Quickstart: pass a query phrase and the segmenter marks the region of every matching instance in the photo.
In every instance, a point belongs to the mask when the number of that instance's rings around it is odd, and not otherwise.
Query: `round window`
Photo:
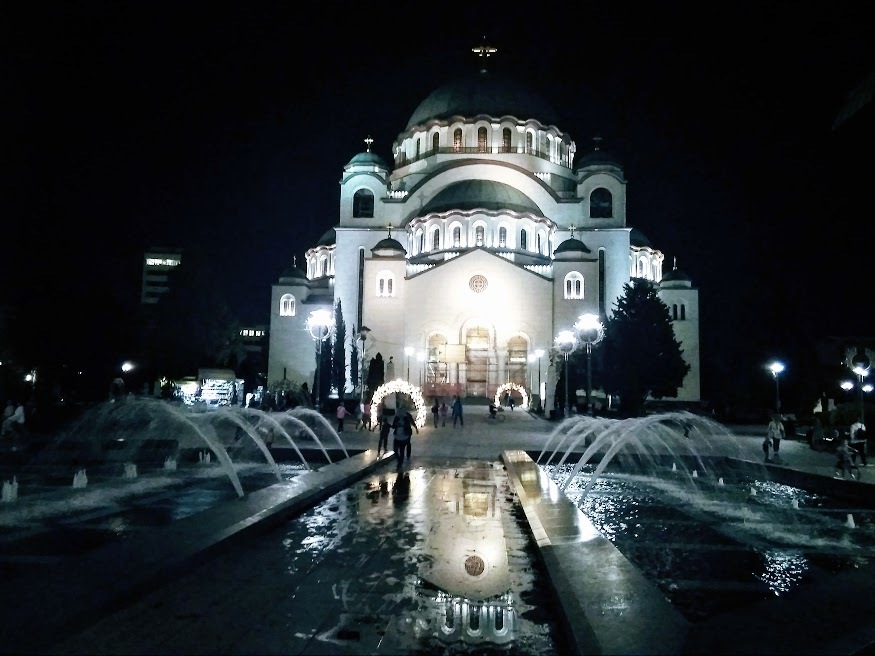
[[[476,275],[471,277],[469,284],[470,289],[476,293],[480,293],[484,291],[488,286],[488,282],[485,276],[481,275]]]

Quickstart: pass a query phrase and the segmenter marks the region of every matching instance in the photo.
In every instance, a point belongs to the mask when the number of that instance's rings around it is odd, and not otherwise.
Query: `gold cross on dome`
[[[369,135],[363,140],[366,144],[367,148],[367,152],[370,152],[371,145],[374,141],[370,135]]]
[[[673,259],[673,269],[676,270],[677,268],[677,260],[676,255]]]
[[[293,268],[296,268],[296,255],[293,255]]]
[[[490,46],[487,44],[485,35],[484,34],[482,44],[476,47],[472,48],[472,52],[478,54],[479,57],[488,57],[497,52],[497,48]]]
[[[572,224],[570,227],[570,237],[573,238],[574,238],[574,231],[576,228],[576,226]]]
[[[393,227],[391,223],[387,225],[388,231],[388,237],[390,238],[392,237],[391,233],[392,227]]]
[[[596,136],[591,139],[594,143],[594,150],[599,150],[601,141],[603,141],[603,137]]]

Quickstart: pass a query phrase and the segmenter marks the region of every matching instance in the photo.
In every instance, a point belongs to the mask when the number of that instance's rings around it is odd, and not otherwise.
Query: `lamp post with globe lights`
[[[573,332],[568,330],[559,331],[555,340],[557,350],[563,355],[565,368],[565,403],[563,409],[563,417],[566,412],[565,408],[568,408],[567,412],[570,416],[569,380],[568,363],[569,356],[574,350],[576,346],[576,338]]]
[[[335,324],[335,320],[330,311],[323,309],[319,309],[311,312],[306,322],[307,329],[316,344],[316,368],[314,378],[315,396],[315,406],[316,410],[321,412],[320,386],[319,380],[320,376],[321,362],[322,344],[330,335]]]
[[[852,370],[857,377],[860,409],[859,414],[861,423],[865,424],[864,407],[864,397],[865,387],[872,389],[871,385],[865,385],[864,380],[868,375],[871,363],[869,358],[861,348],[851,360]]]
[[[577,332],[577,337],[581,342],[585,344],[587,359],[587,381],[586,396],[587,414],[592,417],[593,413],[591,399],[592,380],[591,373],[591,369],[592,347],[601,342],[604,337],[604,326],[597,315],[590,313],[579,315],[577,323],[573,324]]]
[[[541,359],[546,352],[542,349],[536,349],[534,353],[538,360],[538,406],[537,410],[540,412],[543,411],[542,395],[541,384]]]
[[[534,397],[532,390],[534,384],[533,379],[533,365],[538,359],[536,353],[532,353],[527,356],[527,360],[529,364],[529,379],[530,401],[530,407],[531,405],[531,401]]]
[[[781,410],[781,406],[779,386],[779,376],[785,369],[785,365],[777,360],[768,365],[768,369],[772,374],[774,378],[776,386],[776,412],[780,414]]]

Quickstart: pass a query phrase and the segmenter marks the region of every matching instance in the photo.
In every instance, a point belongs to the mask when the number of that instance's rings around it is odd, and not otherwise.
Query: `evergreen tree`
[[[366,383],[369,390],[374,391],[385,382],[385,364],[382,355],[378,352],[370,361],[368,365]]]
[[[340,400],[344,399],[347,381],[346,374],[346,329],[342,312],[341,303],[339,300],[335,305],[335,332],[332,353],[333,355],[331,367],[331,385],[337,389]]]
[[[606,392],[620,395],[622,413],[628,416],[639,415],[648,395],[654,398],[677,397],[677,392],[690,368],[683,360],[681,346],[675,337],[668,308],[658,297],[654,285],[644,279],[635,279],[624,286],[624,295],[618,299],[614,313],[606,323],[604,340],[597,348],[600,352],[604,365],[600,373],[601,385]]]

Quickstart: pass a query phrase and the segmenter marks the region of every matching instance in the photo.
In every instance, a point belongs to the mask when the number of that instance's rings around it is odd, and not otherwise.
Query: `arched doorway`
[[[528,342],[526,338],[520,334],[509,339],[507,343],[507,358],[506,362],[507,382],[522,386],[527,385],[527,366]]]
[[[488,328],[481,326],[475,326],[468,329],[465,336],[466,352],[466,396],[487,396],[490,363],[489,359],[490,345],[490,332]]]

